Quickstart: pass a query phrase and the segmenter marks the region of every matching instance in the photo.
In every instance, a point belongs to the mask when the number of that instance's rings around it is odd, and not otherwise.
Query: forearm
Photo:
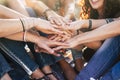
[[[105,25],[101,27],[96,29],[89,32],[84,33],[79,35],[75,37],[79,44],[82,44],[91,42],[103,40],[108,38],[116,36],[120,34],[120,29],[119,24],[120,26],[120,20],[118,21],[116,21]]]
[[[37,35],[35,35],[29,32],[25,32],[27,33],[24,35],[24,32],[21,32],[14,34],[4,37],[12,40],[21,41],[23,41],[23,38],[25,35],[25,39],[28,43],[29,42],[35,43],[37,38],[38,38]]]
[[[1,28],[0,29],[0,37],[4,37],[8,35],[12,34],[23,31],[23,27],[21,21],[18,19],[0,19]],[[29,30],[30,29],[34,27],[32,26],[34,26],[38,23],[34,23],[34,19],[32,18],[28,18],[30,19],[24,19],[24,24],[25,30]]]
[[[0,17],[4,18],[20,18],[27,17],[23,15],[18,12],[15,11],[11,9],[4,6],[0,5]],[[5,17],[3,17],[3,16],[4,16]]]
[[[8,4],[9,7],[14,10],[17,11],[26,16],[29,16],[28,12],[26,11],[25,7],[21,2],[20,0],[7,0]]]
[[[95,29],[104,25],[107,24],[106,19],[91,19],[92,21],[92,25],[91,29]],[[82,28],[88,28],[89,24],[89,20],[83,20],[84,25],[83,26]],[[120,20],[120,18],[113,18],[114,21]]]
[[[74,18],[75,13],[74,15],[75,7],[75,1],[73,0],[65,0],[65,4],[64,2],[65,8],[64,7],[65,11],[65,18],[70,19]]]
[[[27,5],[31,7],[35,10],[38,15],[42,15],[45,11],[45,10],[49,9],[42,1],[38,1],[30,0],[26,0]]]
[[[99,48],[101,48],[99,47],[103,44],[102,43],[101,41],[96,41],[92,42],[83,44],[89,48],[96,50]]]

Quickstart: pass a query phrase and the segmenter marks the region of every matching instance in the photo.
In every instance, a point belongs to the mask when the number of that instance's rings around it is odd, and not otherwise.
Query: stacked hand
[[[82,21],[77,21],[69,23],[66,23],[68,22],[63,20],[64,18],[57,15],[55,15],[54,18],[49,18],[50,22],[49,22],[45,20],[40,20],[42,19],[38,20],[42,23],[38,23],[38,24],[36,28],[36,29],[48,34],[53,34],[52,35],[52,36],[50,35],[48,38],[40,37],[40,39],[38,39],[39,41],[38,40],[36,44],[37,46],[35,50],[38,52],[46,52],[50,54],[52,54],[56,56],[61,56],[54,51],[57,51],[62,49],[73,48],[77,46],[78,46],[78,38],[80,37],[74,37],[74,32],[77,32],[75,31],[81,28],[84,26],[84,21],[80,20]]]

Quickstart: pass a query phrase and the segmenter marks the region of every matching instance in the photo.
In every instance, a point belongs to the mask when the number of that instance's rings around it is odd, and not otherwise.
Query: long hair
[[[102,17],[100,18],[112,18],[119,17],[120,15],[120,0],[104,0],[103,9],[102,13],[103,12],[102,14],[104,15],[100,15],[98,14],[97,10],[93,9],[89,2],[89,0],[84,0],[84,5],[83,3],[81,14],[80,14],[82,19],[88,19],[89,18],[94,19],[98,19],[99,17],[100,16]]]

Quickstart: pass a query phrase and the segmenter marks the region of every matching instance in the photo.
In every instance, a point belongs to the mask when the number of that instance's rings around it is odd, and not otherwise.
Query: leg
[[[68,80],[74,80],[76,75],[76,74],[73,68],[64,60],[60,60],[59,62],[60,66],[62,69],[64,74],[67,79]],[[71,76],[71,74],[72,74],[72,75]]]
[[[29,74],[27,75],[31,75],[33,77],[31,78],[36,78],[37,79],[43,77],[44,75],[41,70],[37,68],[40,67],[33,61],[25,50],[24,47],[24,43],[22,42],[14,41],[5,39],[1,39],[0,41],[0,45],[1,49],[5,52],[5,55],[9,57],[11,61],[12,61],[16,64],[17,62],[17,66],[19,63],[19,67],[20,66]]]
[[[12,80],[8,74],[8,73],[11,69],[9,65],[0,52],[0,80]]]
[[[119,46],[120,40],[120,36],[116,36],[118,37],[111,38],[106,40],[103,44],[94,55],[89,62],[86,67],[82,69],[78,76],[77,75],[76,80],[88,80],[92,77],[96,79],[98,78],[106,71],[110,68],[111,68],[111,67],[115,62],[116,64],[116,58],[118,58],[120,50],[120,44]]]
[[[8,74],[7,72],[6,74],[4,74],[3,78],[2,76],[0,80],[12,80]]]
[[[51,65],[55,64],[55,61],[52,59],[55,58],[51,55],[44,53],[36,53],[34,52],[35,59],[40,68],[45,74],[46,75],[52,80],[59,80],[56,78],[58,77],[53,74],[51,74],[50,73],[53,73],[53,71],[50,66]],[[48,75],[49,73],[50,74],[50,75]]]
[[[100,80],[119,80],[120,78],[120,60],[116,65],[112,67],[112,69],[103,76],[102,75],[102,79]]]
[[[84,59],[82,55],[82,51],[79,51],[72,49],[72,52],[73,58],[75,62],[75,68],[77,71],[78,72],[84,67],[84,63],[85,63]]]

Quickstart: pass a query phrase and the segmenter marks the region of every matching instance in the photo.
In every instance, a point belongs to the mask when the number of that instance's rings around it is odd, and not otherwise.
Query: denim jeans
[[[111,38],[106,40],[105,41],[102,46],[101,46],[90,60],[86,66],[82,69],[78,75],[75,80],[91,80],[98,79],[105,73],[109,70],[110,70],[113,65],[117,62],[117,59],[120,54],[120,36],[116,36],[118,37]],[[110,80],[108,79],[103,79],[106,80]]]
[[[45,66],[46,65],[51,65],[55,63],[55,61],[61,60],[62,57],[58,58],[60,57],[55,57],[55,59],[53,55],[51,55],[44,53],[36,53],[34,50],[34,45],[30,43],[29,44],[30,47],[32,52],[33,52],[34,58],[35,56],[35,61],[32,59],[30,57],[26,51],[25,52],[24,45],[25,45],[24,42],[16,41],[2,38],[1,40],[0,38],[0,48],[6,53],[2,53],[6,55],[5,56],[9,57],[12,62],[17,66],[21,66],[26,72],[28,75],[31,75],[33,71],[36,71],[34,70],[40,67],[41,68]]]
[[[29,80],[29,78],[25,71],[23,69],[19,68],[14,68],[10,65],[9,64],[8,62],[1,53],[4,53],[0,50],[1,51],[0,56],[0,78],[3,77],[4,74],[6,73],[10,74],[9,75],[12,79],[13,80]],[[22,74],[21,75],[21,73],[22,73]]]
[[[9,76],[13,79],[11,80],[30,80],[28,74],[19,66],[13,65],[12,63],[11,68],[12,66],[12,70],[8,72]]]
[[[9,66],[9,65],[7,61],[5,59],[1,53],[0,54],[0,78],[6,73],[7,73],[11,70],[13,69]]]
[[[120,80],[120,60],[116,65],[111,68],[111,70],[110,70],[103,76],[102,77],[100,80]]]
[[[5,53],[4,52],[5,56],[9,57],[11,61],[15,64],[16,64],[16,63],[20,65],[18,66],[20,66],[29,74],[27,75],[31,75],[33,71],[35,71],[39,66],[33,61],[25,50],[24,47],[24,43],[22,42],[10,40],[2,38],[1,40],[0,38],[0,47]]]

